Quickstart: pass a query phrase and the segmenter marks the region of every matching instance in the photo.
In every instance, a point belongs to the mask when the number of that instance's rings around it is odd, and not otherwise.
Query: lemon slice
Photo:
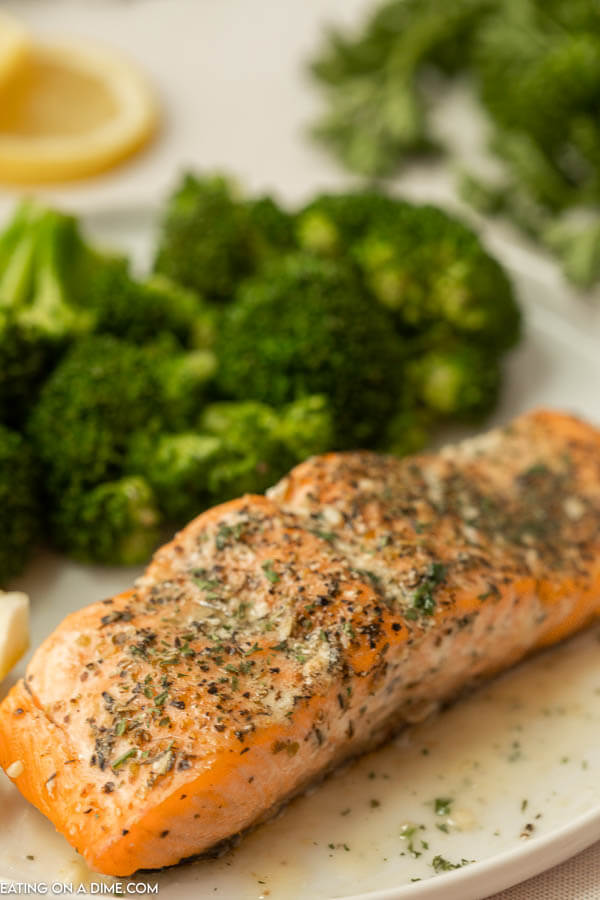
[[[150,139],[157,127],[158,111],[154,95],[141,75],[117,55],[105,49],[78,43],[55,45],[34,45],[30,51],[28,64],[8,90],[0,92],[0,181],[33,184],[76,179],[101,172],[134,153]]]
[[[0,95],[11,87],[14,79],[18,78],[27,65],[30,57],[31,44],[24,28],[10,16],[0,12]]]
[[[27,651],[29,644],[29,599],[26,594],[19,592],[0,592],[0,682]]]

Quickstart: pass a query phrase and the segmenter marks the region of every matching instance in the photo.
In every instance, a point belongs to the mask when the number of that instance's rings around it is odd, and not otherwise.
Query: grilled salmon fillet
[[[565,414],[538,410],[505,427],[436,453],[398,460],[365,452],[324,455],[301,464],[266,496],[246,496],[203,513],[159,551],[134,589],[71,614],[37,651],[26,674],[0,706],[0,764],[12,774],[18,786],[98,872],[126,876],[141,868],[162,867],[206,850],[265,818],[319,775],[381,741],[404,723],[418,720],[469,685],[574,632],[597,615],[600,608],[600,431]]]

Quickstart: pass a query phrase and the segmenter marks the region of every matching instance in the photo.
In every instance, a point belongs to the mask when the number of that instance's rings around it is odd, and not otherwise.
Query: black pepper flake
[[[172,700],[170,704],[172,706],[178,709],[183,710],[185,709],[185,702],[180,700]]]
[[[107,794],[111,793],[115,790],[115,786],[114,782],[108,781],[110,782],[105,783],[102,789],[104,793],[108,793]]]
[[[115,611],[100,618],[102,628],[103,627],[120,621],[127,622],[131,621],[133,617],[131,611],[127,610],[120,611]]]
[[[110,693],[105,691],[101,693],[104,700],[107,711],[111,711],[114,705],[114,699]]]
[[[170,833],[168,829],[161,832],[160,835],[161,838],[165,838]]]

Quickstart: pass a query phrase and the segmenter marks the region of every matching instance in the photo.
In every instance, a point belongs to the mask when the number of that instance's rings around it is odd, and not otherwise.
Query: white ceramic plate
[[[179,866],[149,879],[159,884],[163,900],[209,896],[231,900],[321,898],[445,900],[481,898],[539,872],[586,847],[600,837],[600,672],[597,666],[598,634],[591,631],[526,663],[437,718],[409,731],[395,742],[356,763],[288,807],[279,818],[246,837],[238,848],[222,859]],[[504,399],[494,421],[505,421],[521,411],[542,404],[569,409],[600,423],[600,357],[598,339],[551,308],[553,285],[521,273],[531,268],[525,263],[517,277],[527,313],[527,337],[508,362]],[[25,803],[11,783],[1,775],[2,839],[0,843],[0,880],[75,883],[89,878],[74,852],[43,817]],[[80,566],[46,555],[17,584],[32,594],[34,647],[70,610],[129,586],[137,572]],[[89,222],[97,234],[127,245],[142,261],[149,243],[150,217],[131,210],[128,215],[101,216]],[[583,307],[576,313],[583,322]]]

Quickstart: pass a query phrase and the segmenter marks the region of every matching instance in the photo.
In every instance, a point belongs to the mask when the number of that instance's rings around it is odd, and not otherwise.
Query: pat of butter
[[[19,592],[0,592],[0,681],[4,678],[17,662],[22,658],[29,646],[29,599],[26,594]]]

